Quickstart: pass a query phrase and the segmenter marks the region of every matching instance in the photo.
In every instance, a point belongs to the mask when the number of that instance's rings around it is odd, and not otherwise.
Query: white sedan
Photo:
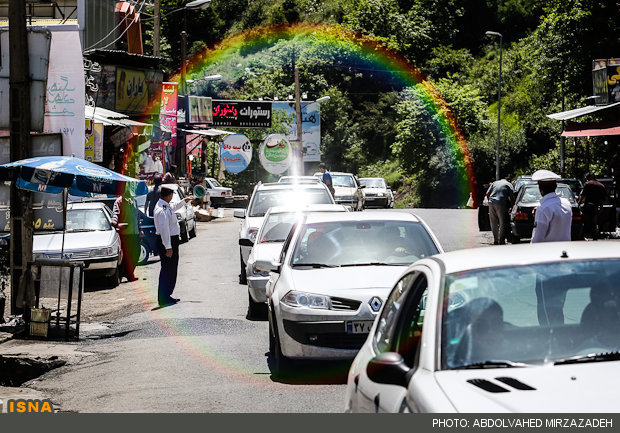
[[[119,236],[110,223],[111,215],[104,203],[98,202],[86,202],[82,203],[70,203],[67,208],[66,225],[66,232],[64,236],[64,249],[63,245],[63,231],[36,234],[33,238],[33,255],[35,259],[59,259],[63,250],[63,258],[74,261],[80,261],[85,263],[85,273],[91,275],[96,274],[107,279],[109,286],[114,287],[119,284],[119,266],[122,259]]]
[[[505,246],[458,251],[439,255],[414,263],[395,285],[364,345],[352,364],[348,378],[345,406],[346,412],[472,412],[485,413],[508,412],[617,412],[620,399],[620,307],[620,259],[617,242],[595,243],[566,242]]]
[[[262,311],[261,307],[266,305],[267,300],[265,290],[266,284],[269,279],[269,272],[260,271],[255,268],[256,260],[269,261],[277,260],[281,252],[282,246],[296,221],[304,214],[310,212],[347,212],[345,206],[332,204],[317,204],[319,205],[285,206],[271,207],[265,216],[264,221],[257,234],[255,242],[247,262],[246,269],[249,303],[248,312],[250,317],[258,317]]]
[[[391,212],[361,213],[312,213],[305,216],[285,243],[277,263],[266,261],[256,261],[256,269],[272,271],[266,287],[270,328],[270,349],[272,370],[276,375],[286,369],[287,359],[352,359],[364,342],[375,318],[394,283],[407,266],[417,260],[441,252],[440,245],[425,223],[412,214]]]

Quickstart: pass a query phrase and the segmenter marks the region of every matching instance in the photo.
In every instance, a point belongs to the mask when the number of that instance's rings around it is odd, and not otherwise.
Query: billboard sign
[[[171,136],[170,140],[163,143],[164,147],[168,147],[170,146],[175,147],[177,140],[177,108],[178,103],[177,99],[178,95],[178,83],[174,82],[164,82],[162,86],[160,112],[160,124],[168,130],[171,131]]]
[[[220,147],[220,158],[224,165],[225,170],[231,173],[239,173],[246,169],[250,164],[252,157],[252,147],[249,139],[244,134],[233,134],[225,137]]]
[[[278,134],[271,134],[264,140],[259,149],[259,159],[264,169],[272,174],[280,174],[287,170],[293,161],[293,154],[291,144],[284,135]]]
[[[272,120],[272,106],[271,102],[244,101],[233,101],[213,100],[212,105],[213,127],[219,127],[242,128],[270,128]]]
[[[213,120],[212,111],[212,100],[210,97],[192,96],[187,96],[187,102],[188,108],[186,112],[187,119],[187,123],[192,124],[211,124]]]
[[[592,75],[593,85],[593,94],[596,98],[595,105],[604,105],[612,103],[620,102],[620,59],[615,59],[599,59],[593,61]]]
[[[301,102],[302,122],[302,148],[304,162],[321,162],[320,146],[321,140],[321,127],[320,104],[313,102]],[[273,112],[279,111],[284,113],[287,119],[293,119],[285,124],[287,131],[286,137],[290,141],[297,142],[297,126],[295,102],[283,102],[273,102]]]

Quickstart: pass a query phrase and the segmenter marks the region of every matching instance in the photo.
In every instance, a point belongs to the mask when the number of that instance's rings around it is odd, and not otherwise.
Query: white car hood
[[[620,361],[609,361],[569,365],[514,368],[496,368],[492,369],[440,371],[435,373],[436,380],[457,411],[462,412],[496,413],[505,412],[521,412],[525,413],[542,412],[552,413],[557,412],[575,413],[592,412],[617,412],[620,399]],[[508,392],[489,392],[466,381],[471,379],[484,379],[510,391]],[[499,377],[514,378],[536,390],[520,390],[495,379]]]
[[[365,266],[361,267],[330,268],[314,269],[292,269],[292,277],[295,290],[304,291],[318,294],[333,295],[337,296],[344,295],[348,292],[363,289],[381,289],[387,295],[399,277],[407,268],[407,266]]]
[[[255,244],[252,250],[252,254],[254,258],[254,261],[260,260],[273,261],[277,259],[281,252],[283,244],[283,242],[274,242],[272,243],[259,243]]]
[[[336,186],[334,187],[335,195],[338,196],[351,196],[355,194],[357,190],[357,188],[349,187],[344,187]]]
[[[94,231],[74,233],[65,233],[64,248],[65,251],[90,249],[107,247],[112,245],[116,233],[113,229],[106,231]],[[63,233],[54,233],[52,234],[38,234],[33,237],[33,252],[61,252],[62,244]]]

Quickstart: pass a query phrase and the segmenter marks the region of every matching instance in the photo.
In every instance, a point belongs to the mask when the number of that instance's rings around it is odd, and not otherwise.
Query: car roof
[[[364,178],[359,178],[360,182],[362,180],[370,180],[379,179],[384,180],[384,178],[380,177],[362,177]]]
[[[317,223],[337,221],[374,221],[378,220],[385,221],[402,221],[421,222],[420,218],[413,214],[405,212],[395,212],[380,211],[376,212],[362,212],[314,213],[309,214],[306,223]]]
[[[344,175],[355,176],[352,173],[344,172],[330,172],[330,174],[335,175]]]
[[[347,210],[343,205],[333,204],[307,204],[309,205],[295,206],[275,206],[269,209],[268,214],[287,213],[300,211],[307,212],[323,212],[332,211],[339,212],[343,211],[346,212]]]
[[[618,242],[611,241],[603,242],[547,242],[531,244],[524,244],[484,247],[454,251],[436,255],[428,259],[423,259],[424,262],[431,260],[440,263],[446,274],[477,269],[511,266],[528,265],[565,260],[600,259],[620,258]]]
[[[265,183],[256,185],[256,190],[269,190],[292,189],[298,188],[305,189],[323,189],[327,188],[323,184],[319,182],[313,183],[301,183],[297,184],[293,183],[278,182],[274,183]]]
[[[69,202],[68,205],[68,209],[99,209],[104,208],[106,207],[105,203],[104,203],[100,201],[88,201],[84,202]],[[116,199],[112,199],[110,200],[114,200]]]

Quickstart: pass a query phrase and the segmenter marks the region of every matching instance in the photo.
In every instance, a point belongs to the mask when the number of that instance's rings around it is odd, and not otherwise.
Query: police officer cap
[[[533,173],[532,178],[533,181],[552,181],[556,180],[560,178],[560,176],[548,170],[537,170],[537,171]]]

